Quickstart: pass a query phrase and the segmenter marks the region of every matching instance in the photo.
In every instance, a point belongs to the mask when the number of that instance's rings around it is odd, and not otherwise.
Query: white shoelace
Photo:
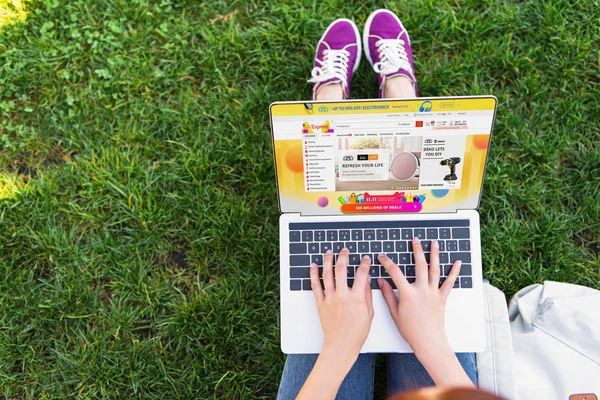
[[[379,62],[374,63],[373,67],[376,72],[386,75],[396,72],[399,69],[403,69],[407,71],[412,75],[413,71],[409,61],[408,56],[404,47],[405,42],[401,39],[381,39],[375,43],[382,57]]]
[[[343,49],[339,50],[334,50],[328,49],[323,51],[323,59],[321,60],[317,58],[316,61],[320,66],[314,67],[311,73],[312,78],[307,81],[311,83],[317,83],[326,81],[332,78],[336,78],[340,79],[342,83],[346,84],[348,69],[348,65],[350,53],[346,50]]]

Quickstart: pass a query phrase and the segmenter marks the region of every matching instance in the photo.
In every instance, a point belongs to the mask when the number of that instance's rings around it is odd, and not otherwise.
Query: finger
[[[315,297],[317,304],[323,301],[325,297],[319,278],[318,268],[317,264],[310,264],[310,271],[311,287]]]
[[[431,244],[430,262],[429,271],[429,282],[431,287],[438,288],[439,286],[440,277],[439,254],[439,245],[437,240],[433,240]]]
[[[370,257],[366,256],[361,259],[360,264],[356,271],[355,278],[353,286],[353,290],[364,291],[364,287],[368,282],[369,270],[371,265],[371,261]]]
[[[382,294],[392,316],[395,314],[398,308],[399,301],[390,284],[386,280],[382,278],[377,278],[377,282],[381,290]]]
[[[428,285],[428,269],[422,246],[418,237],[413,237],[413,250],[415,261],[415,283],[418,285]]]
[[[383,254],[379,254],[378,259],[381,263],[384,268],[390,276],[395,284],[399,291],[399,295],[401,298],[403,292],[410,288],[410,284],[400,269],[390,258]]]
[[[446,300],[459,274],[461,267],[462,261],[457,259],[454,263],[449,273],[447,278],[440,288],[443,298]]]
[[[372,299],[372,293],[371,284],[370,284],[372,279],[370,275],[369,275],[367,279],[367,283],[365,286],[365,299],[369,310],[371,311],[373,310]]]
[[[323,283],[325,290],[326,294],[332,293],[335,289],[334,279],[333,274],[333,253],[330,249],[324,254],[323,267]]]
[[[349,251],[347,248],[343,248],[338,255],[338,257],[335,268],[335,272],[336,290],[348,290],[347,279],[347,269],[349,258]]]

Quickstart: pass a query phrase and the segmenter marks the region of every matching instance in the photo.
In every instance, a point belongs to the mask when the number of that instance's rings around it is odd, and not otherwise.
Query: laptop
[[[309,266],[312,262],[322,265],[324,253],[330,248],[336,255],[344,247],[349,248],[348,284],[352,286],[354,274],[362,256],[370,254],[374,316],[370,332],[361,353],[413,352],[395,327],[376,281],[379,276],[393,283],[376,257],[382,251],[397,263],[409,281],[414,283],[415,273],[412,238],[419,237],[428,258],[431,240],[438,240],[440,247],[441,282],[445,281],[454,260],[463,260],[460,274],[447,300],[445,330],[450,343],[456,352],[477,352],[485,349],[483,286],[479,215],[477,210],[481,197],[483,180],[498,99],[491,96],[424,98],[401,100],[357,100],[334,102],[275,102],[270,107],[270,113],[280,217],[280,267],[281,347],[284,353],[320,353],[323,335],[310,283]]]

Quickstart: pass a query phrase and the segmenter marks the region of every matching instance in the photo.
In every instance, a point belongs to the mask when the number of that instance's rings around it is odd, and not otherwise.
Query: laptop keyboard
[[[412,243],[413,236],[421,240],[427,262],[429,263],[431,243],[434,239],[438,241],[440,250],[440,285],[444,282],[455,260],[461,260],[462,264],[459,276],[454,284],[453,288],[470,289],[473,285],[472,279],[471,250],[469,220],[456,220],[409,221],[319,222],[289,223],[290,283],[290,290],[294,291],[311,290],[310,271],[310,263],[316,263],[319,267],[319,274],[322,283],[323,256],[327,250],[332,250],[337,261],[337,255],[345,246],[350,252],[347,270],[349,287],[353,285],[355,273],[363,256],[368,255],[372,261],[370,271],[372,289],[379,289],[375,278],[385,278],[395,290],[395,285],[377,258],[378,254],[383,252],[397,264],[407,278],[409,283],[415,282],[415,264]]]

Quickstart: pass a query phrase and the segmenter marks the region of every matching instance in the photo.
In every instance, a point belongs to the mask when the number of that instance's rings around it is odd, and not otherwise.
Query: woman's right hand
[[[382,254],[377,257],[390,276],[398,289],[398,298],[389,283],[380,277],[377,281],[395,324],[405,341],[409,344],[432,378],[437,385],[473,385],[460,365],[445,335],[445,330],[444,326],[446,301],[460,270],[461,262],[456,260],[445,282],[440,286],[439,246],[436,240],[431,242],[430,267],[428,267],[419,238],[413,238],[413,249],[415,260],[415,272],[416,278],[414,284],[409,283],[399,267],[388,257]]]
[[[382,278],[377,280],[396,326],[402,336],[415,352],[434,343],[442,343],[446,340],[444,328],[445,308],[446,300],[460,271],[460,261],[455,262],[445,282],[440,286],[439,248],[437,241],[432,241],[430,257],[431,266],[428,267],[419,238],[413,238],[413,247],[415,262],[415,273],[416,279],[414,284],[410,284],[398,266],[387,256],[380,254],[378,258],[398,288],[399,301],[389,283]]]

